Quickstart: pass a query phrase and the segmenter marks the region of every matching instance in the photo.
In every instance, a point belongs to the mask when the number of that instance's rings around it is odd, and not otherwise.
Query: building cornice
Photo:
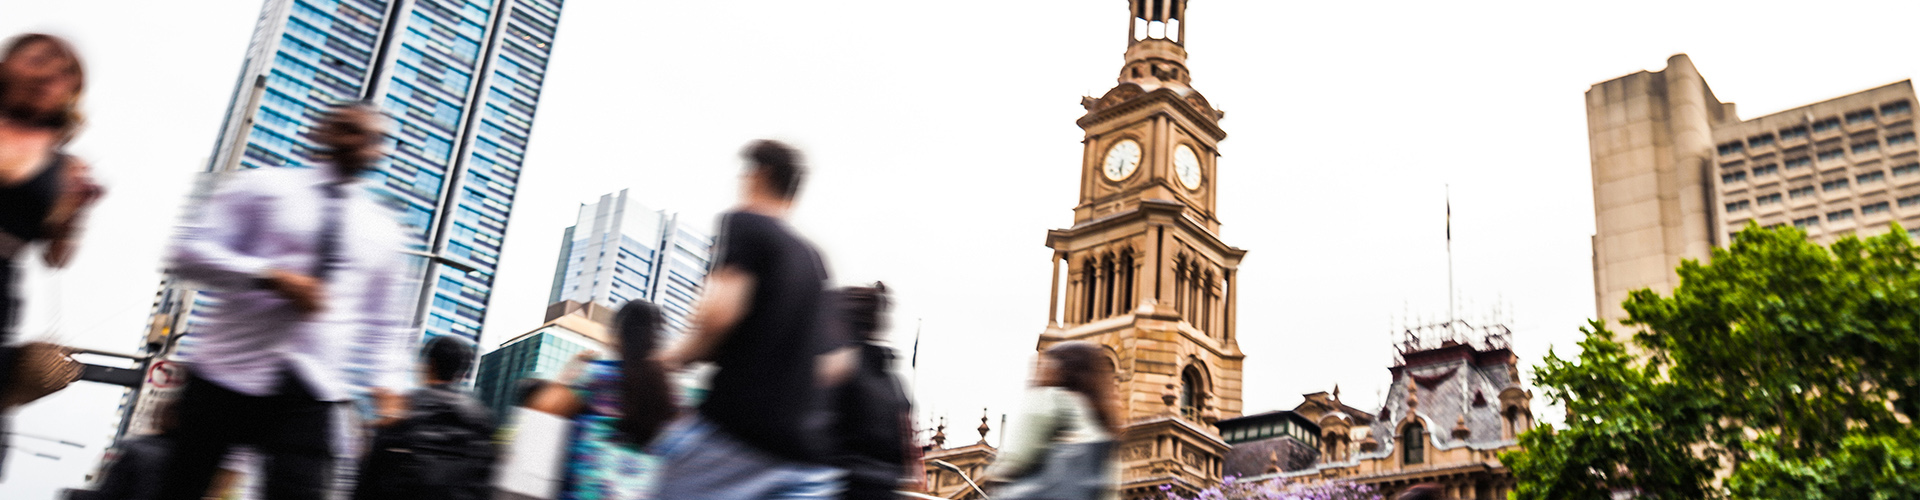
[[[1106,230],[1126,223],[1147,220],[1153,215],[1164,215],[1176,225],[1185,228],[1190,233],[1200,235],[1203,244],[1229,259],[1229,264],[1236,266],[1248,251],[1228,245],[1215,233],[1190,216],[1188,212],[1193,208],[1179,201],[1148,198],[1139,200],[1137,207],[1084,221],[1068,228],[1049,230],[1046,245],[1058,249],[1057,243],[1069,241],[1085,233]]]
[[[1082,102],[1090,111],[1075,123],[1085,130],[1159,103],[1165,103],[1168,107],[1178,111],[1179,115],[1210,136],[1216,142],[1226,139],[1227,134],[1217,121],[1224,116],[1224,112],[1213,109],[1199,92],[1189,89],[1184,94],[1171,87],[1162,87],[1149,91],[1136,83],[1126,82],[1118,85],[1098,99],[1087,98]],[[1204,105],[1208,108],[1203,111],[1197,108]]]

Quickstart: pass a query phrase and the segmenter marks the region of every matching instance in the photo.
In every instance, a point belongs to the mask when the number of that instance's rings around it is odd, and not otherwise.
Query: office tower
[[[549,307],[545,323],[532,330],[508,340],[498,348],[483,355],[477,365],[474,394],[498,416],[503,419],[519,401],[519,381],[526,378],[552,378],[578,353],[589,350],[611,355],[608,324],[612,321],[614,311],[596,303],[569,302],[554,303]]]
[[[710,264],[713,239],[687,226],[677,214],[651,209],[632,199],[626,189],[580,205],[575,225],[564,230],[544,325],[507,341],[481,357],[475,380],[476,394],[500,415],[515,405],[517,381],[528,378],[551,378],[574,355],[587,349],[609,354],[608,339],[615,312],[629,300],[648,300],[661,306],[667,335],[674,336],[685,331],[692,308]],[[689,402],[701,396],[697,377],[683,376],[678,379]]]
[[[310,168],[322,165],[307,134],[318,117],[330,107],[353,101],[371,101],[391,116],[392,156],[371,175],[370,190],[399,217],[407,231],[413,267],[422,284],[413,321],[427,335],[457,335],[476,341],[480,333],[558,22],[562,0],[266,0],[207,170],[216,173],[243,169],[285,167]],[[193,310],[217,304],[217,294],[199,294]]]
[[[683,332],[711,262],[713,239],[694,227],[677,214],[652,210],[630,198],[627,189],[601,196],[597,202],[580,205],[575,225],[565,229],[548,303],[572,302],[595,303],[614,309],[629,300],[644,299],[658,304],[663,309],[666,330],[673,334]]]
[[[1737,117],[1735,104],[1718,99],[1685,54],[1671,56],[1665,69],[1655,72],[1642,71],[1598,84],[1586,92],[1597,234],[1593,238],[1596,306],[1600,317],[1613,322],[1626,318],[1620,306],[1630,291],[1645,288],[1667,293],[1680,283],[1675,270],[1683,259],[1708,259],[1711,247],[1728,245],[1733,235],[1750,222],[1769,227],[1790,224],[1805,229],[1814,240],[1825,244],[1847,235],[1870,235],[1888,232],[1888,221],[1898,221],[1905,229],[1920,226],[1920,151],[1916,151],[1913,111],[1915,94],[1911,81],[1903,81],[1751,119]]]

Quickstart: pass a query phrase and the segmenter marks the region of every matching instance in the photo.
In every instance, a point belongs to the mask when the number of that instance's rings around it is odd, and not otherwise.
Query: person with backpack
[[[901,480],[910,474],[915,447],[911,441],[911,402],[892,370],[895,354],[892,349],[876,343],[885,325],[884,312],[890,307],[886,285],[877,282],[867,287],[846,287],[837,292],[837,312],[853,351],[853,365],[833,391],[831,399],[836,418],[834,427],[835,445],[832,463],[847,471],[847,487],[841,498],[845,500],[868,500],[897,499]]]
[[[663,319],[660,309],[650,302],[635,299],[624,304],[614,317],[618,358],[594,360],[568,367],[567,373],[578,373],[536,390],[526,407],[573,420],[572,436],[568,443],[559,500],[643,500],[652,498],[659,464],[645,449],[677,413],[666,372],[653,357]]]
[[[376,431],[369,453],[361,464],[354,500],[482,500],[492,497],[491,481],[497,450],[492,440],[495,427],[490,411],[474,397],[457,386],[472,366],[476,355],[474,347],[465,340],[449,336],[438,336],[429,340],[423,350],[426,386],[409,394],[410,406],[401,419]]]

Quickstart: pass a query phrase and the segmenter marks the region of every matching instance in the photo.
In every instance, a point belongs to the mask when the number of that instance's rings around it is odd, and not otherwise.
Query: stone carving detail
[[[1225,113],[1221,111],[1214,109],[1206,99],[1197,92],[1189,93],[1184,100],[1203,114],[1211,114],[1217,120],[1223,118]]]
[[[1152,448],[1150,443],[1140,443],[1126,447],[1121,455],[1123,461],[1129,461],[1142,460],[1150,458],[1152,453]]]
[[[1082,99],[1082,105],[1089,111],[1098,111],[1110,108],[1144,94],[1141,88],[1132,84],[1123,84],[1114,88],[1098,99]]]

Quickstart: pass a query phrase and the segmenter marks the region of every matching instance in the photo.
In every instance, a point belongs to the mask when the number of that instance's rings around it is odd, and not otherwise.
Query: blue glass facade
[[[266,0],[209,171],[271,167],[314,167],[322,164],[306,134],[324,110],[356,99],[372,102],[393,116],[390,158],[372,175],[371,192],[394,211],[409,233],[415,275],[423,284],[414,321],[428,335],[457,335],[476,341],[481,331],[561,9],[562,0]],[[196,309],[218,306],[217,293],[191,299]]]
[[[474,394],[503,421],[517,403],[515,390],[520,379],[527,378],[552,378],[578,353],[590,349],[605,352],[606,347],[557,326],[549,326],[513,340],[482,356],[477,368]]]

